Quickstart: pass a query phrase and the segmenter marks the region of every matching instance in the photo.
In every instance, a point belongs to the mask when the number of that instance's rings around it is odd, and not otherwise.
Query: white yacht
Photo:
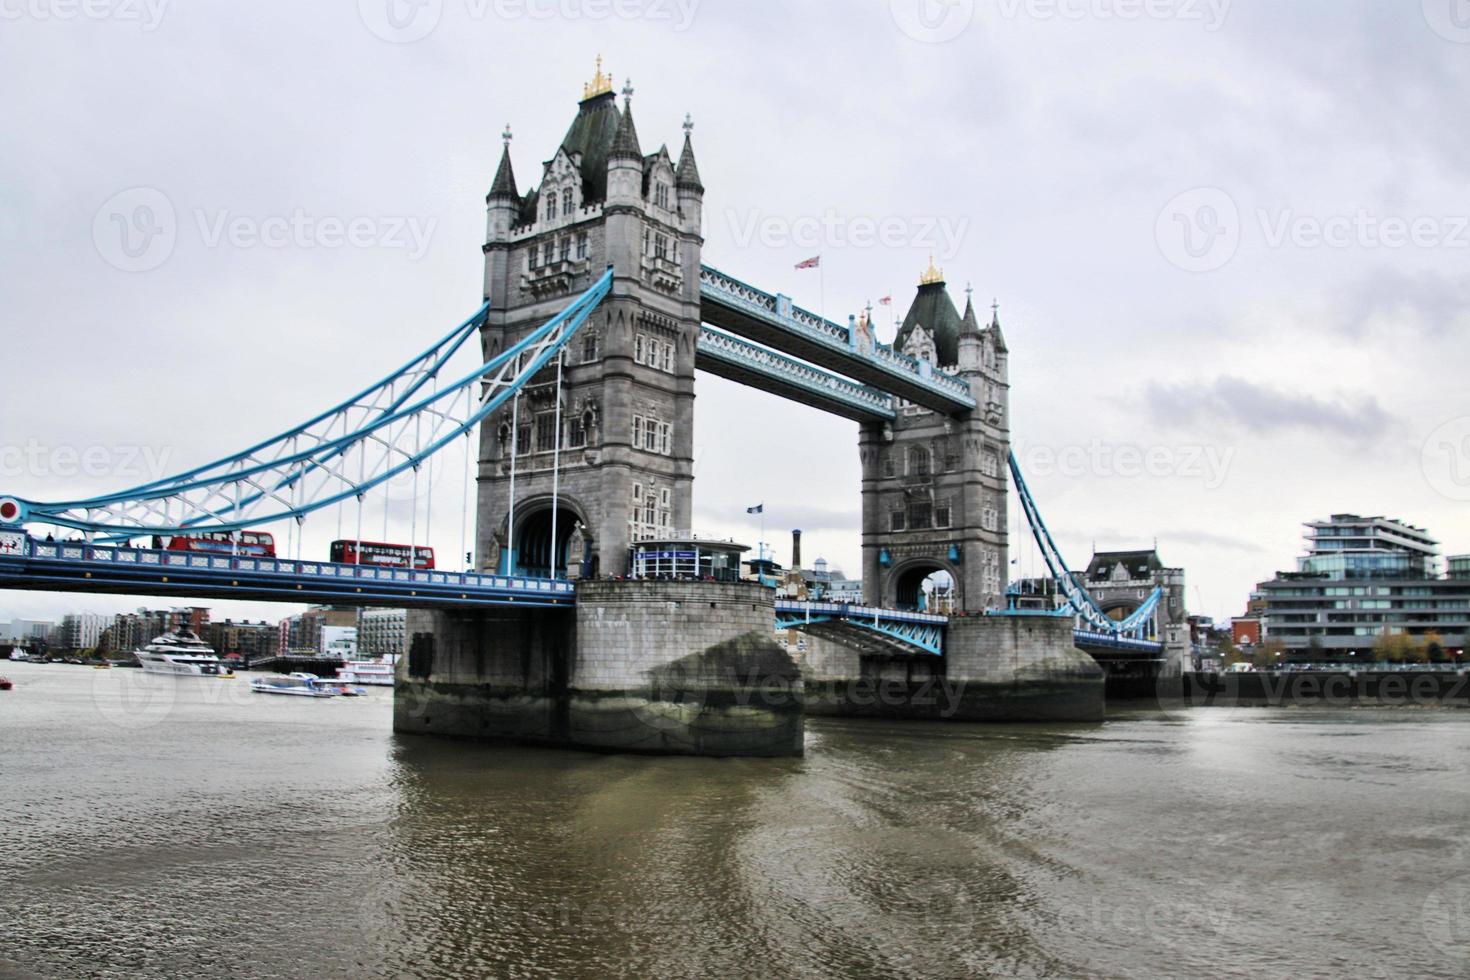
[[[216,676],[230,673],[229,668],[220,661],[210,646],[187,629],[182,629],[156,638],[142,649],[134,653],[145,672],[178,675],[209,675]]]

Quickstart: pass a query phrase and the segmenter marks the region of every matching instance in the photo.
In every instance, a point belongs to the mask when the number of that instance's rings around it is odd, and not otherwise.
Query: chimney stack
[[[794,529],[792,532],[792,568],[796,571],[800,571],[802,567],[801,560],[801,537],[802,533],[800,529]]]

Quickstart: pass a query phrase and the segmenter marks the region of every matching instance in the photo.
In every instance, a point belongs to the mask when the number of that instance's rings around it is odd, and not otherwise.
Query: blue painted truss
[[[824,624],[836,624],[877,634],[915,652],[943,656],[944,639],[948,618],[944,616],[850,605],[843,603],[806,602],[779,600],[775,603],[777,629],[801,630]]]

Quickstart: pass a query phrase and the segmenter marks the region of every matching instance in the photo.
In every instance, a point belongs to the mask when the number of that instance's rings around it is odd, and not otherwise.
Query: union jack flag
[[[819,255],[795,264],[795,269],[799,271],[809,269],[820,267],[821,256]]]

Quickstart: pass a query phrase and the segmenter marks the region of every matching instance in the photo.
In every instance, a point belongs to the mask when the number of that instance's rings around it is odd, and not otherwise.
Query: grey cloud
[[[1343,438],[1356,443],[1368,443],[1383,437],[1395,426],[1395,419],[1371,396],[1346,396],[1329,401],[1307,393],[1275,390],[1243,379],[1226,376],[1207,383],[1151,384],[1146,393],[1148,408],[1158,422],[1173,425],[1213,425],[1241,428],[1256,435],[1291,430],[1309,430]]]

